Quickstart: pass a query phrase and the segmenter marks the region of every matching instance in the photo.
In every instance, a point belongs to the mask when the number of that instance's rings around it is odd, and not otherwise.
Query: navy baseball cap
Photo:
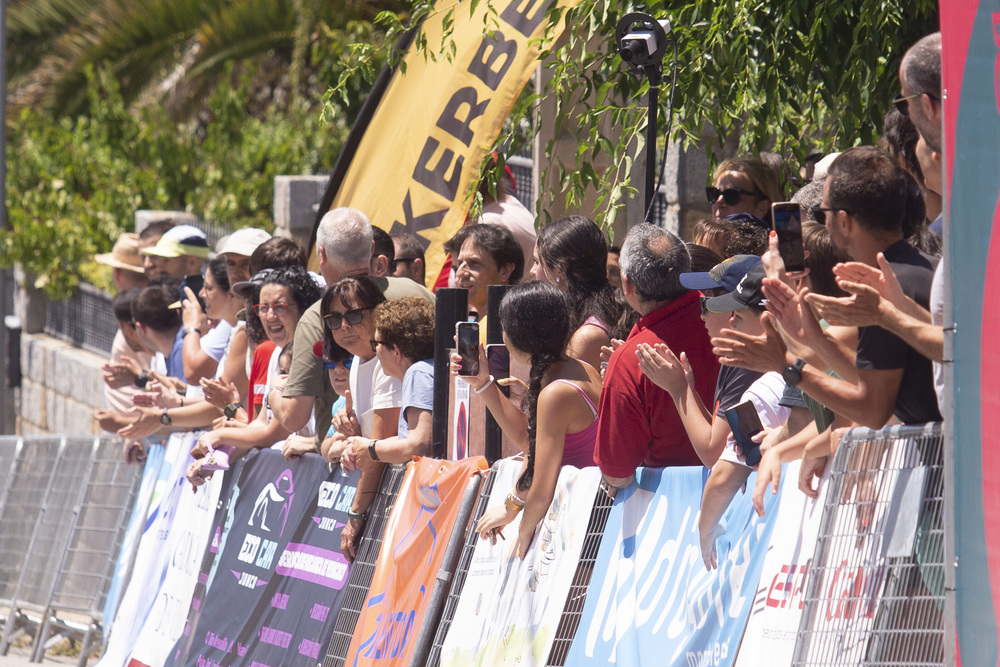
[[[749,308],[764,309],[767,302],[762,290],[762,282],[766,275],[764,267],[760,265],[749,270],[741,279],[734,290],[724,295],[705,299],[705,307],[709,312],[718,313],[729,312]]]

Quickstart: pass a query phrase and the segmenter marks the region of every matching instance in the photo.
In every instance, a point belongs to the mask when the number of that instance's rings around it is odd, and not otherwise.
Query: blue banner
[[[690,665],[719,667],[733,665],[752,604],[773,527],[778,496],[765,495],[766,518],[757,518],[749,492],[737,494],[721,520],[726,532],[717,540],[718,570],[706,571],[701,552],[698,527],[699,511],[707,470],[695,468],[639,468],[636,483],[618,493],[606,526],[582,616],[566,665]],[[755,478],[751,475],[746,487],[752,490]]]

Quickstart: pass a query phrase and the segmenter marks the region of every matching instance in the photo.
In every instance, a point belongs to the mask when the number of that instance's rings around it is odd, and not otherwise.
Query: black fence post
[[[464,321],[468,318],[468,291],[463,288],[441,288],[436,291],[435,339],[434,354],[434,407],[432,415],[432,453],[435,458],[442,459],[447,458],[447,449],[449,390],[452,380],[447,350],[454,347],[455,322]]]
[[[503,344],[502,329],[499,313],[500,303],[510,287],[509,285],[489,285],[488,290],[487,313],[487,344]],[[493,463],[502,457],[502,430],[491,414],[487,409],[485,421],[484,453],[489,465],[493,466]],[[498,377],[497,380],[503,379]]]

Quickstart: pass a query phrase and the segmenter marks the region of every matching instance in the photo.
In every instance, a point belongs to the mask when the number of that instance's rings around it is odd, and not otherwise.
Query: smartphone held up
[[[801,210],[799,204],[794,202],[781,202],[772,204],[772,212],[773,228],[778,237],[779,253],[784,263],[786,272],[801,272],[805,270],[804,257],[804,249],[802,239]]]
[[[475,376],[479,374],[479,324],[475,322],[457,322],[456,327],[456,335],[457,351],[460,358],[459,376]]]

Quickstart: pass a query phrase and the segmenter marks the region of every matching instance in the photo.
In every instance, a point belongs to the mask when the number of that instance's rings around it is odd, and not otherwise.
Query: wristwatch
[[[349,509],[347,513],[349,519],[360,519],[363,521],[367,521],[368,512],[367,510],[363,512],[359,513]]]
[[[187,327],[183,328],[183,333],[182,338],[186,337],[188,334],[195,333],[197,332],[200,337],[201,333],[200,330],[196,328],[185,328]]]
[[[172,420],[168,413],[168,409],[166,407],[160,416],[160,423],[165,426],[172,426]]]
[[[224,408],[224,414],[227,419],[233,419],[240,407],[242,407],[240,403],[228,403]]]
[[[791,366],[785,366],[782,372],[782,376],[786,384],[793,387],[798,385],[802,379],[802,369],[807,362],[799,357]]]
[[[142,370],[136,377],[134,381],[134,385],[138,388],[145,389],[149,379],[148,374],[146,370]]]

